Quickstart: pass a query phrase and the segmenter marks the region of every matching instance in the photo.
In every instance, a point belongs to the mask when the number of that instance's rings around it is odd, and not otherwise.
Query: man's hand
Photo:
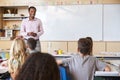
[[[36,37],[38,35],[36,33],[32,32],[28,32],[27,35],[30,36]]]
[[[28,32],[27,34],[28,36],[32,36],[32,33],[34,32]]]
[[[32,33],[32,36],[35,37],[38,35],[36,33]]]

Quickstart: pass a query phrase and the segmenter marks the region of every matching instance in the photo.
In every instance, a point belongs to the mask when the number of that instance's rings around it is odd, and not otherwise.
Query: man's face
[[[31,8],[29,12],[29,16],[33,18],[33,16],[34,18],[36,13],[35,9]]]

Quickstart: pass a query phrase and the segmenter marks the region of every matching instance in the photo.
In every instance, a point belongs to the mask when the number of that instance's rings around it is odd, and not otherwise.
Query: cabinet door
[[[1,7],[0,9],[0,29],[2,29],[3,22],[2,21],[2,11],[3,11]]]

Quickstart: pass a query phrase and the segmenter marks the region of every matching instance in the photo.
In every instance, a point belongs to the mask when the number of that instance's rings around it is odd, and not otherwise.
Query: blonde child
[[[8,69],[11,75],[12,80],[14,80],[14,78],[17,74],[23,64],[28,56],[28,54],[26,52],[26,46],[24,40],[20,38],[17,38],[13,40],[10,51],[10,58],[8,62]]]

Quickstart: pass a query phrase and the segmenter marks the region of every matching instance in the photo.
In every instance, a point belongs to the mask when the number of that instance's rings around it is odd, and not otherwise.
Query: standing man
[[[41,47],[39,38],[44,32],[41,20],[35,17],[36,12],[36,8],[32,6],[28,8],[29,16],[28,18],[24,19],[23,20],[21,26],[20,34],[22,35],[26,43],[27,43],[27,39],[32,38],[34,38],[37,42],[36,49],[37,51],[41,51]]]

